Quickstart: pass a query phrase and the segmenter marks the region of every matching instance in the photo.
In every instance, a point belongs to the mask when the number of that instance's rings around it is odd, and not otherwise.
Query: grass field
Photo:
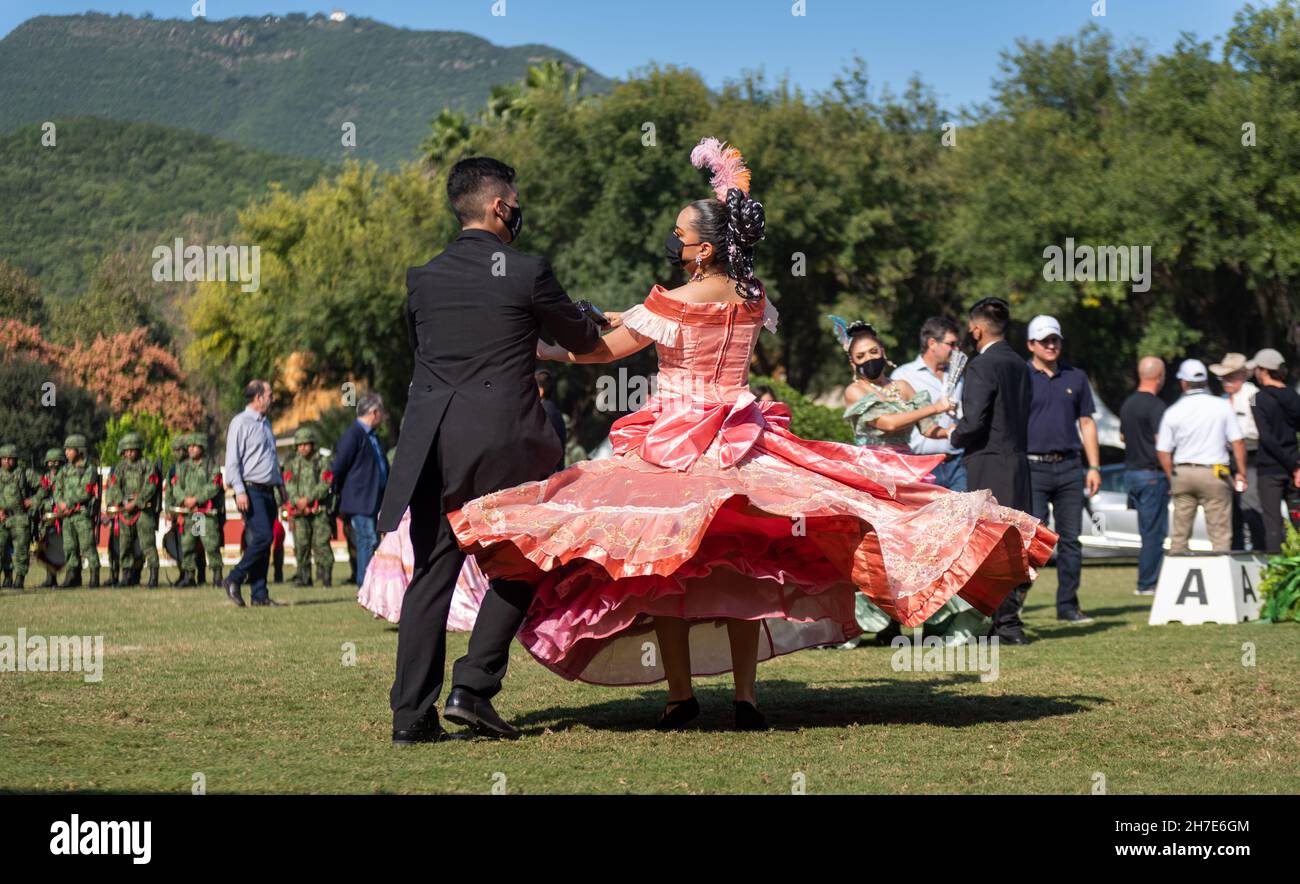
[[[894,673],[889,648],[805,651],[760,666],[759,702],[776,729],[768,733],[732,733],[729,679],[716,677],[699,683],[704,725],[700,731],[662,735],[648,728],[664,699],[661,690],[600,688],[564,681],[546,671],[516,645],[498,709],[525,731],[518,743],[462,742],[393,749],[387,696],[397,631],[357,607],[352,589],[272,589],[286,607],[235,609],[218,590],[33,590],[0,592],[0,635],[104,635],[103,681],[87,684],[80,673],[0,673],[0,791],[189,792],[195,773],[202,773],[208,793],[489,793],[494,784],[510,793],[789,793],[797,780],[814,793],[1088,793],[1101,773],[1108,793],[1300,793],[1300,631],[1293,626],[1146,626],[1149,600],[1132,596],[1134,569],[1126,566],[1088,566],[1081,601],[1096,623],[1077,627],[1058,624],[1053,614],[1054,572],[1045,573],[1030,596],[1025,618],[1035,644],[1001,649],[999,679],[983,684],[974,673]],[[1255,666],[1243,665],[1243,643],[1255,643]],[[344,642],[356,645],[356,665],[344,666]],[[467,636],[452,635],[451,659],[463,652]]]

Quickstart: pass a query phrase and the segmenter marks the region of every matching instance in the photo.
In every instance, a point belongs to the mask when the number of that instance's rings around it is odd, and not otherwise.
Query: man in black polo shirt
[[[1064,339],[1059,322],[1051,316],[1039,315],[1030,322],[1028,333],[1032,395],[1028,428],[1028,444],[1034,516],[1046,522],[1050,504],[1055,529],[1060,538],[1056,550],[1058,581],[1056,605],[1058,619],[1078,623],[1092,622],[1079,608],[1078,594],[1082,559],[1080,537],[1085,484],[1089,497],[1100,489],[1099,447],[1091,389],[1085,373],[1060,359]],[[1088,472],[1081,477],[1080,447],[1087,455]]]
[[[1287,385],[1288,370],[1282,354],[1270,347],[1258,352],[1247,364],[1260,388],[1255,400],[1254,415],[1259,434],[1259,456],[1257,470],[1265,527],[1265,549],[1269,552],[1279,552],[1284,539],[1283,502],[1297,529],[1300,525],[1294,514],[1300,509],[1300,447],[1297,443],[1297,436],[1300,432],[1300,396]]]
[[[1138,368],[1139,388],[1127,398],[1120,409],[1121,435],[1125,445],[1125,487],[1131,506],[1138,511],[1138,526],[1141,539],[1136,595],[1154,595],[1164,554],[1163,545],[1168,533],[1170,486],[1156,453],[1156,440],[1166,405],[1159,395],[1165,383],[1165,365],[1159,357],[1147,356],[1140,360]]]

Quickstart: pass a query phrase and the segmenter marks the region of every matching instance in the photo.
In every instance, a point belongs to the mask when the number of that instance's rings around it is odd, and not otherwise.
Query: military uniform
[[[81,586],[83,563],[88,572],[88,585],[96,588],[99,584],[99,559],[94,534],[99,488],[99,476],[96,466],[86,457],[87,441],[84,435],[74,433],[65,439],[64,448],[75,450],[78,461],[70,461],[60,468],[54,484],[53,495],[68,561],[68,575],[62,586],[66,588]]]
[[[12,543],[12,569],[5,569],[3,588],[23,588],[28,570],[31,538],[30,516],[34,509],[36,492],[39,487],[39,478],[35,472],[18,463],[18,452],[16,446],[8,444],[0,446],[0,551],[6,551]],[[7,467],[1,462],[5,459],[13,459],[14,463]]]
[[[38,476],[38,482],[30,512],[31,529],[34,539],[39,540],[43,537],[48,523],[44,517],[53,510],[54,495],[53,491],[58,471],[67,462],[62,449],[48,449],[43,462],[47,470]],[[47,568],[47,575],[42,587],[51,588],[56,586],[55,572]]]
[[[191,511],[176,513],[175,521],[180,525],[181,577],[178,586],[199,586],[204,579],[197,573],[200,561],[195,547],[201,540],[208,570],[212,573],[214,585],[221,585],[222,579],[220,508],[224,498],[224,490],[220,468],[206,456],[206,441],[202,435],[195,433],[184,437],[186,446],[196,446],[205,449],[197,460],[188,457],[179,463],[168,490],[170,506]],[[192,506],[186,508],[186,501],[189,497],[194,499]]]
[[[119,451],[124,455],[133,450],[141,454],[133,461],[125,456],[113,468],[106,491],[106,504],[118,510],[114,515],[114,526],[118,536],[122,585],[138,585],[141,568],[136,559],[137,544],[143,554],[143,564],[148,567],[148,588],[158,588],[159,562],[156,540],[158,511],[161,495],[161,479],[156,463],[143,456],[144,440],[138,433],[126,433],[119,442]]]
[[[285,508],[291,521],[297,561],[296,583],[301,586],[312,586],[311,565],[315,561],[317,577],[324,586],[332,585],[333,556],[330,544],[331,530],[330,495],[333,478],[326,461],[316,449],[317,437],[311,428],[300,428],[294,435],[294,446],[310,444],[313,448],[306,457],[296,450],[284,466],[283,475],[286,498]],[[306,510],[299,509],[298,503],[304,500],[307,504]]]

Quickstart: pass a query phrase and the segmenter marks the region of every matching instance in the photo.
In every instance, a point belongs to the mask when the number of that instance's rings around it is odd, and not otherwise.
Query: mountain
[[[361,17],[337,22],[323,15],[295,14],[220,20],[143,18],[90,14],[32,17],[0,41],[0,134],[57,116],[84,115],[159,123],[196,130],[243,145],[294,156],[336,161],[348,155],[390,166],[415,157],[432,120],[444,106],[475,112],[485,104],[492,86],[521,80],[530,65],[550,58],[576,68],[576,59],[545,45],[498,46],[466,32],[406,30]],[[589,71],[583,91],[606,91],[611,82]],[[345,121],[356,125],[356,147],[346,149],[341,142]]]
[[[222,142],[210,136],[148,123],[136,123],[81,117],[54,120],[55,145],[43,146],[41,126],[26,126],[0,140],[0,255],[40,281],[45,292],[66,295],[84,286],[99,257],[115,249],[171,243],[175,236],[193,237],[192,231],[214,235],[234,228],[237,211],[254,199],[265,196],[272,181],[293,192],[304,190],[332,167],[319,161],[276,155]]]

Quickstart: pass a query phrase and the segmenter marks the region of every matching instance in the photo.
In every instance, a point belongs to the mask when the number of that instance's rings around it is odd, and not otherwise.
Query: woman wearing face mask
[[[848,323],[836,316],[830,316],[837,338],[847,353],[856,378],[843,390],[848,406],[843,416],[853,427],[856,444],[864,446],[882,447],[907,453],[912,429],[916,427],[925,437],[940,438],[947,435],[948,429],[937,425],[935,418],[953,407],[947,398],[932,404],[928,391],[916,392],[905,380],[893,381],[888,376],[890,365],[884,346],[872,326],[862,321]],[[958,596],[954,596],[925,621],[924,636],[939,635],[949,644],[960,644],[988,631],[988,617]],[[864,632],[874,634],[871,644],[888,645],[901,631],[899,623],[860,593],[855,600],[855,619]],[[837,646],[842,649],[853,649],[865,643],[861,637]]]
[[[750,175],[737,150],[706,138],[691,152],[694,165],[711,170],[714,198],[694,201],[677,213],[664,247],[675,277],[688,277],[674,288],[656,285],[589,354],[576,355],[554,345],[538,345],[539,359],[606,364],[653,345],[658,355],[657,389],[642,408],[615,421],[610,433],[615,457],[581,462],[548,478],[475,499],[447,516],[458,541],[490,577],[528,581],[535,590],[518,638],[540,663],[567,678],[608,685],[668,684],[667,702],[655,725],[660,730],[684,729],[702,713],[692,688],[692,677],[734,672],[736,729],[766,729],[756,698],[756,663],[793,651],[841,643],[862,632],[854,617],[854,599],[862,593],[909,625],[917,625],[957,593],[990,612],[1049,555],[1055,537],[1029,516],[1000,507],[986,495],[958,495],[921,480],[942,457],[906,457],[890,450],[803,439],[789,431],[791,415],[786,404],[758,399],[748,385],[750,360],[761,331],[776,332],[777,312],[754,273],[754,247],[765,235],[764,207],[749,194]]]
[[[862,321],[847,324],[840,317],[831,316],[837,337],[847,353],[855,378],[843,391],[848,406],[843,416],[853,427],[856,445],[884,447],[905,453],[911,451],[908,444],[913,427],[919,426],[921,434],[939,439],[947,431],[938,426],[935,419],[953,407],[947,398],[931,404],[929,392],[917,392],[905,381],[892,381],[887,374],[891,367],[884,347],[872,326]]]

